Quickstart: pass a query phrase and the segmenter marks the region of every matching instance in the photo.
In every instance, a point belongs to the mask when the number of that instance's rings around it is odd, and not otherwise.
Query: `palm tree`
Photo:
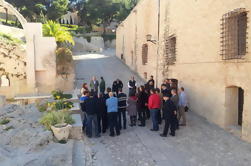
[[[73,45],[75,44],[75,43],[71,34],[67,29],[67,28],[61,26],[60,24],[50,20],[51,21],[47,21],[44,25],[43,23],[43,35],[46,36],[51,37],[55,37],[56,41],[58,44],[63,43],[69,43]]]

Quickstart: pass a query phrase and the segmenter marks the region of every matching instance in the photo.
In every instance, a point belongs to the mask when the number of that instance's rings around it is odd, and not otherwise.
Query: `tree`
[[[131,11],[137,4],[140,0],[115,0],[113,1],[120,4],[120,9],[116,17],[116,18],[118,21],[122,21],[129,15]]]
[[[44,0],[35,0],[37,1],[31,0],[5,0],[10,3],[15,7],[16,7],[19,12],[26,18],[31,21],[36,21],[40,14],[46,12],[46,8],[44,4]]]
[[[123,20],[128,16],[130,12],[136,5],[139,1],[140,0],[81,0],[83,1],[75,0],[70,0],[74,2],[75,6],[79,12],[79,16],[81,17],[81,23],[90,27],[94,24],[99,26],[102,25],[104,29],[104,34],[105,32],[105,28],[113,21],[117,21],[119,22]]]
[[[66,30],[68,29],[66,28],[61,26],[60,24],[53,21],[49,21],[44,24],[43,25],[43,34],[44,36],[55,37],[56,41],[58,44],[63,43],[69,43],[73,45],[75,44],[72,36],[70,32]]]
[[[66,14],[69,8],[68,9],[69,1],[70,0],[53,0],[48,8],[48,14],[47,12],[48,19],[55,20],[59,19],[62,15]]]
[[[79,13],[81,17],[81,18],[84,22],[84,24],[86,24],[89,26],[93,25],[103,26],[104,31],[104,35],[106,33],[105,29],[115,18],[118,13],[119,9],[120,8],[119,3],[114,3],[114,1],[112,0],[88,0],[84,1],[78,5]]]
[[[39,21],[41,20],[41,16],[44,17],[51,19],[55,21],[67,12],[69,8],[69,0],[5,0],[7,1],[17,8],[17,9],[24,17],[30,21]]]

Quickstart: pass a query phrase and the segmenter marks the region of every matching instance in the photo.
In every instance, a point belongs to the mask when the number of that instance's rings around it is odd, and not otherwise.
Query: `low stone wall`
[[[103,51],[105,46],[104,39],[101,37],[91,37],[91,42],[88,42],[85,38],[81,37],[76,37],[74,38],[75,44],[75,45],[73,49],[74,52],[101,52]]]

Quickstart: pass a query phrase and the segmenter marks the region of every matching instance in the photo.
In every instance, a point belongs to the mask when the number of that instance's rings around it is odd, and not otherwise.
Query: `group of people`
[[[86,130],[86,134],[89,138],[93,136],[92,132],[94,128],[96,138],[97,137],[101,137],[101,133],[105,133],[109,128],[110,132],[110,136],[120,135],[120,131],[127,128],[127,113],[130,118],[130,126],[132,127],[136,126],[138,121],[138,126],[143,127],[146,125],[146,120],[151,118],[152,124],[151,131],[158,131],[163,120],[165,122],[163,132],[159,136],[166,137],[170,131],[170,136],[175,136],[175,131],[181,126],[186,126],[186,112],[188,108],[188,103],[186,94],[183,87],[180,88],[178,95],[177,82],[166,78],[161,86],[161,89],[155,87],[155,82],[152,75],[148,82],[144,85],[138,86],[136,81],[133,76],[127,83],[128,89],[128,95],[123,92],[123,84],[121,80],[117,79],[113,82],[112,87],[106,88],[106,84],[103,77],[100,78],[100,82],[93,76],[88,88],[88,83],[84,83],[81,92],[80,103],[81,109],[84,113],[83,129]]]

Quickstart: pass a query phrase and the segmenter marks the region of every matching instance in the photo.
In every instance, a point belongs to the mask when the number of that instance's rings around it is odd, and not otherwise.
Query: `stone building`
[[[124,61],[131,69],[136,71],[141,76],[146,79],[152,74],[155,78],[159,86],[164,78],[173,78],[179,80],[179,86],[183,86],[189,95],[189,101],[191,109],[212,122],[227,130],[231,130],[246,140],[251,141],[251,76],[249,72],[251,69],[251,54],[249,48],[251,41],[251,36],[249,22],[251,5],[250,0],[223,0],[219,1],[211,0],[192,0],[188,1],[180,0],[141,0],[126,19],[117,27],[116,55]]]

